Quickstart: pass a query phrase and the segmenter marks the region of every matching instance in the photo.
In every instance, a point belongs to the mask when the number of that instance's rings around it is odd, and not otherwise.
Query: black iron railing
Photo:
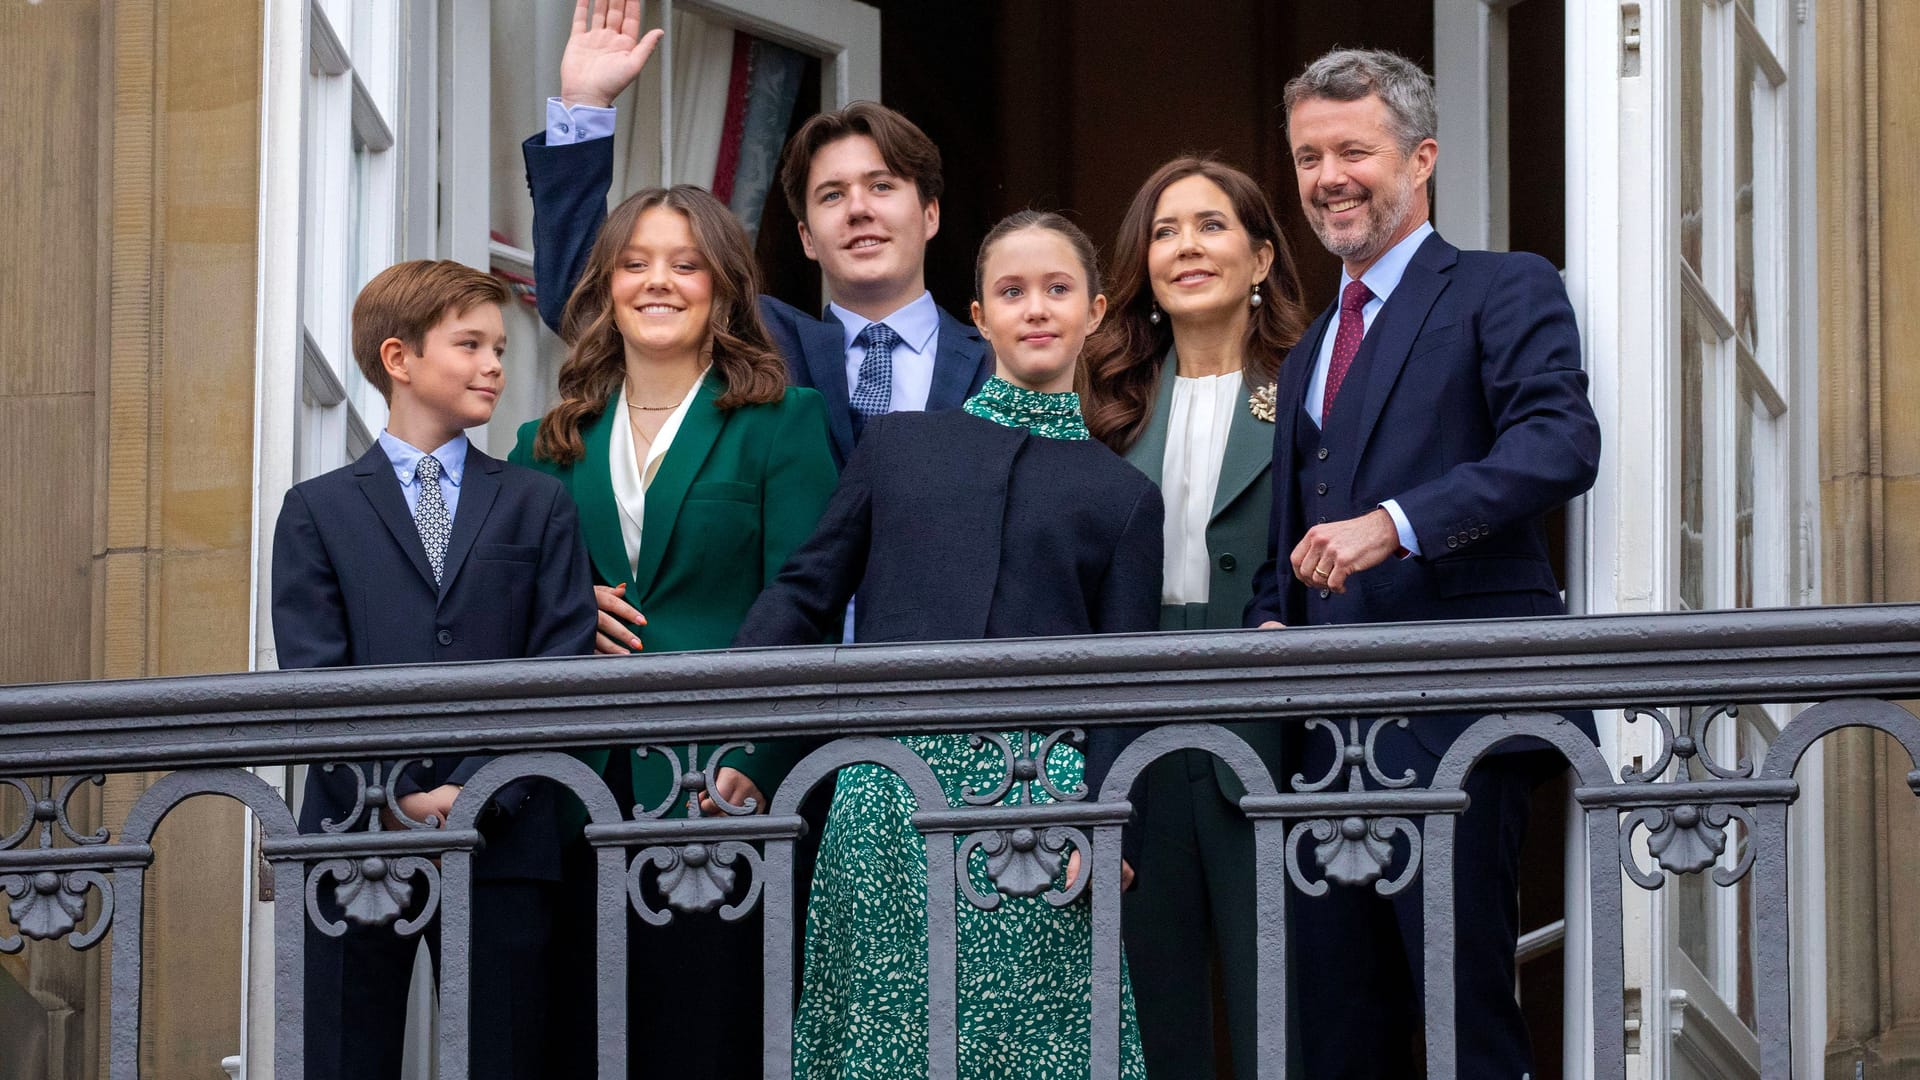
[[[1214,753],[1240,777],[1255,835],[1258,920],[1284,929],[1287,889],[1423,890],[1429,1076],[1454,1078],[1452,830],[1469,768],[1508,738],[1541,738],[1568,757],[1585,826],[1596,1076],[1623,1077],[1622,880],[1657,889],[1669,874],[1708,874],[1721,887],[1747,877],[1754,891],[1757,1023],[1766,1080],[1791,1075],[1787,818],[1800,793],[1793,769],[1811,743],[1842,726],[1878,727],[1920,757],[1920,719],[1889,700],[1920,697],[1920,605],[1903,605],[731,652],[241,674],[0,688],[0,800],[24,799],[23,824],[0,840],[0,879],[15,933],[0,932],[0,951],[18,951],[24,938],[65,939],[76,949],[111,941],[111,1076],[135,1077],[141,1004],[141,901],[157,823],[182,800],[211,793],[238,799],[256,815],[275,900],[275,1074],[301,1076],[303,940],[322,890],[393,874],[429,891],[426,907],[408,913],[393,899],[359,904],[355,917],[407,933],[437,910],[442,921],[441,1075],[465,1076],[471,875],[478,810],[507,782],[537,775],[569,788],[586,806],[599,868],[601,1075],[625,1075],[626,906],[650,921],[764,912],[766,1076],[786,1077],[792,1030],[794,859],[802,798],[850,763],[873,762],[900,775],[922,807],[912,820],[928,844],[930,1076],[953,1077],[955,905],[996,903],[966,879],[969,849],[997,852],[995,887],[1025,895],[1053,890],[1065,845],[1088,854],[1093,932],[1093,1077],[1118,1076],[1121,965],[1119,843],[1129,785],[1154,758],[1188,747]],[[389,774],[364,773],[359,812],[369,830],[301,834],[284,800],[246,765],[420,758],[483,749],[502,754],[468,782],[444,828],[379,826],[380,807],[397,812]],[[723,804],[715,815],[667,819],[662,805],[624,814],[604,781],[565,749],[644,745],[682,766],[682,791],[713,791],[700,749],[800,737],[820,743],[768,797],[768,813]],[[1033,784],[1042,740],[1109,723],[1145,726],[1094,794],[1004,802],[1006,789]],[[1381,775],[1370,749],[1378,725],[1436,712],[1480,714],[1422,788]],[[1005,789],[950,806],[928,766],[894,735],[974,732],[1005,751]],[[1225,722],[1306,723],[1344,749],[1335,775],[1304,782],[1274,775]],[[1616,772],[1557,710],[1616,710],[1661,730],[1658,760]],[[176,770],[145,792],[116,831],[80,832],[67,818],[67,797],[107,772]],[[1780,730],[1762,759],[1727,764],[1710,754],[1709,726],[1747,704],[1811,704]],[[1283,1075],[1286,935],[1262,934],[1257,967],[1262,1077]],[[715,913],[706,868],[723,866],[753,882],[743,899]],[[685,868],[656,910],[636,884],[641,866]],[[1401,831],[1406,855],[1375,859],[1363,838]],[[1720,855],[1736,821],[1747,839],[1737,859]]]

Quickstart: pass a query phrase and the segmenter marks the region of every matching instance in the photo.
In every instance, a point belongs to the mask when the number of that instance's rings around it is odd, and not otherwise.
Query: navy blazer
[[[1601,433],[1586,393],[1578,327],[1562,281],[1551,263],[1532,254],[1459,251],[1436,234],[1423,242],[1368,333],[1364,386],[1344,386],[1340,401],[1360,403],[1358,451],[1343,455],[1347,517],[1362,515],[1390,498],[1399,501],[1418,539],[1422,556],[1389,561],[1354,578],[1344,594],[1329,597],[1323,622],[1346,624],[1552,615],[1566,612],[1549,559],[1544,515],[1588,490],[1597,476]],[[1268,558],[1256,575],[1247,625],[1271,619],[1298,626],[1309,622],[1306,589],[1293,577],[1288,556],[1310,526],[1294,492],[1296,428],[1304,422],[1305,389],[1337,308],[1322,313],[1280,368]],[[1428,750],[1441,755],[1469,718],[1413,725]],[[1572,717],[1592,734],[1590,716]]]
[[[856,638],[863,643],[962,640],[1154,631],[1159,625],[1164,510],[1157,486],[1099,442],[1048,439],[957,411],[933,414],[894,414],[871,421],[819,524],[749,611],[734,642],[741,646],[816,643],[839,624],[848,600],[857,590]],[[1094,728],[1087,747],[1086,783],[1095,791],[1128,737],[1115,728]]]
[[[287,493],[275,532],[272,579],[272,617],[280,667],[286,669],[590,654],[597,617],[588,565],[573,503],[557,479],[489,457],[470,445],[441,582],[438,587],[390,459],[377,443],[354,463],[296,485]],[[475,866],[477,876],[558,878],[558,806],[543,785],[509,785],[496,804],[512,816],[511,836],[489,836],[488,852]],[[352,812],[357,796],[355,779],[339,770],[330,773],[310,768],[300,828],[318,833],[323,817],[339,821]],[[483,753],[413,765],[393,785],[396,795],[466,781],[491,758]]]
[[[561,146],[547,146],[544,132],[527,139],[522,146],[534,211],[533,226],[536,294],[542,319],[558,333],[566,302],[584,268],[605,217],[613,163],[613,139],[603,138]],[[817,389],[827,402],[836,465],[843,465],[853,452],[854,434],[846,374],[847,352],[844,327],[833,317],[815,318],[775,298],[759,296],[760,311],[774,344],[787,362],[790,384]],[[926,407],[929,412],[957,408],[994,374],[993,356],[975,328],[941,309],[933,379]]]

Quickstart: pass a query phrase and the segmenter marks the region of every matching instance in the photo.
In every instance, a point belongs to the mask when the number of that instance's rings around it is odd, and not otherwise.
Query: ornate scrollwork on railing
[[[394,925],[396,933],[409,937],[429,923],[438,906],[440,873],[432,854],[401,851],[341,857],[316,862],[309,868],[305,900],[310,920],[324,933],[337,938],[346,932],[348,922],[366,926]],[[319,766],[325,773],[346,768],[355,779],[355,801],[343,820],[324,819],[319,823],[324,835],[343,835],[365,819],[365,833],[376,834],[388,830],[390,820],[405,829],[429,834],[444,825],[437,814],[414,820],[402,807],[396,787],[400,774],[416,762],[405,759],[393,762],[389,770],[383,762],[357,763],[329,762]],[[341,911],[340,919],[329,918],[319,904],[319,888],[327,877],[334,881],[333,896]],[[410,918],[400,918],[412,904],[416,887],[427,890],[419,911]],[[431,768],[432,759],[419,759],[420,768]],[[430,848],[431,841],[423,836],[422,848]]]
[[[1286,868],[1295,887],[1309,896],[1324,895],[1330,882],[1353,888],[1371,884],[1380,895],[1391,896],[1407,888],[1418,872],[1422,848],[1420,832],[1412,821],[1402,816],[1349,814],[1338,818],[1323,818],[1297,823],[1289,830],[1286,842]],[[1362,737],[1359,719],[1349,719],[1346,735],[1333,721],[1317,718],[1307,721],[1306,729],[1326,731],[1333,744],[1333,763],[1324,777],[1311,781],[1297,772],[1292,778],[1293,789],[1300,794],[1327,791],[1344,776],[1348,794],[1366,793],[1366,776],[1388,791],[1412,786],[1416,777],[1410,769],[1399,777],[1388,777],[1379,766],[1375,746],[1380,731],[1389,724],[1405,729],[1409,722],[1405,717],[1382,717],[1371,722]],[[1317,881],[1307,878],[1298,853],[1303,838],[1310,835],[1315,842],[1312,853],[1323,878]],[[1394,855],[1392,841],[1396,834],[1407,838],[1408,861],[1397,876],[1386,876]]]
[[[648,847],[635,856],[628,874],[628,893],[638,915],[651,925],[660,926],[672,921],[672,911],[657,909],[646,899],[642,885],[642,871],[648,864],[660,869],[656,884],[671,910],[694,915],[717,911],[721,920],[738,921],[756,904],[762,887],[760,853],[749,844],[741,841],[727,840]],[[738,873],[746,873],[748,885],[745,895],[737,903],[725,903],[735,884]]]
[[[1084,782],[1065,792],[1055,785],[1044,767],[1053,750],[1064,740],[1075,746],[1085,743],[1085,732],[1077,728],[1056,730],[1044,738],[1037,748],[1033,745],[1033,731],[1019,731],[1020,747],[1017,751],[1006,737],[992,731],[969,735],[969,745],[974,748],[990,743],[1001,751],[1006,766],[992,790],[982,792],[970,785],[962,789],[962,800],[966,805],[981,806],[997,804],[1004,800],[1018,783],[1019,791],[1016,801],[1024,806],[1033,804],[1033,786],[1037,783],[1052,802],[1084,801],[1088,792]]]
[[[70,936],[69,946],[80,951],[97,944],[111,924],[113,907],[110,879],[99,868],[67,865],[0,874],[0,890],[9,896],[8,914],[20,933],[0,936],[0,953],[19,953],[24,947],[24,939],[56,940]],[[18,791],[29,813],[15,831],[0,839],[0,852],[20,848],[37,828],[36,850],[50,854],[55,850],[54,829],[77,847],[105,846],[111,834],[104,827],[86,835],[74,828],[68,811],[72,795],[83,783],[104,784],[104,774],[78,774],[68,777],[55,792],[52,775],[40,778],[37,793],[28,780],[0,777],[0,784]],[[87,930],[75,934],[86,911],[86,893],[95,888],[101,898],[101,911]]]
[[[1718,801],[1679,796],[1668,805],[1641,806],[1623,814],[1618,825],[1622,866],[1631,879],[1648,890],[1661,888],[1668,874],[1699,874],[1713,867],[1712,881],[1727,887],[1743,878],[1754,864],[1753,844],[1744,844],[1732,866],[1718,866],[1727,850],[1730,824],[1739,820],[1749,837],[1755,829],[1752,801]],[[1655,722],[1662,736],[1659,756],[1645,769],[1623,764],[1619,774],[1624,784],[1641,788],[1649,797],[1658,798],[1668,771],[1674,772],[1670,784],[1695,783],[1695,764],[1706,774],[1699,781],[1747,781],[1755,778],[1755,763],[1743,754],[1731,768],[1719,764],[1708,749],[1709,728],[1721,717],[1738,722],[1739,706],[1728,704],[1705,708],[1686,705],[1678,725],[1664,710],[1641,706],[1629,707],[1622,712],[1629,723],[1645,718]],[[1643,868],[1633,850],[1634,835],[1645,828],[1647,849],[1658,869]]]
[[[1623,765],[1620,775],[1623,781],[1629,783],[1652,783],[1662,776],[1675,761],[1679,762],[1678,779],[1691,778],[1690,763],[1697,761],[1712,777],[1727,780],[1752,778],[1754,774],[1754,763],[1743,755],[1731,769],[1719,765],[1707,750],[1707,734],[1714,721],[1722,716],[1738,722],[1738,705],[1720,705],[1704,711],[1692,706],[1687,707],[1679,731],[1663,710],[1646,707],[1631,707],[1624,710],[1624,718],[1630,723],[1642,718],[1654,720],[1663,735],[1661,751],[1654,764],[1643,770]]]
[[[637,914],[652,926],[670,923],[673,911],[691,914],[717,913],[726,922],[740,919],[753,908],[761,891],[761,855],[752,845],[741,840],[704,838],[683,843],[648,846],[637,853],[631,862],[628,875],[628,895]],[[677,779],[668,795],[657,807],[635,807],[634,820],[661,820],[683,800],[687,819],[749,817],[760,809],[760,801],[752,797],[733,804],[721,793],[716,781],[720,761],[736,750],[753,754],[754,744],[738,741],[721,744],[703,763],[699,743],[688,744],[684,758],[670,747],[654,744],[637,748],[637,755],[660,754]],[[667,908],[656,908],[646,897],[642,874],[648,865],[659,869],[655,883]],[[738,902],[726,903],[741,873],[747,876],[747,890]],[[709,802],[719,813],[706,809]]]
[[[1063,889],[1052,888],[1067,860],[1070,849],[1085,853],[1092,851],[1086,832],[1071,826],[1017,825],[1003,828],[981,830],[967,835],[956,851],[957,877],[963,894],[977,908],[990,911],[1000,906],[1001,894],[1023,898],[1042,896],[1053,906],[1065,906],[1083,893],[1088,874],[1082,874]],[[999,750],[1003,766],[994,784],[985,790],[969,784],[961,789],[961,801],[968,806],[982,807],[1005,803],[1021,806],[1036,805],[1035,786],[1052,803],[1085,802],[1089,792],[1084,780],[1065,790],[1055,783],[1045,764],[1060,744],[1083,745],[1086,733],[1080,728],[1064,728],[1051,732],[1035,744],[1035,732],[1021,729],[1013,739],[994,731],[968,735],[969,747],[976,749],[989,744]],[[968,867],[976,850],[985,856],[985,869],[994,891],[982,891],[974,882]]]

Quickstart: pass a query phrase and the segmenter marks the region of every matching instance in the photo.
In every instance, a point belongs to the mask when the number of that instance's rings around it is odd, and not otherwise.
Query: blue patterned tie
[[[890,411],[892,392],[892,351],[900,339],[898,334],[884,323],[870,323],[855,340],[865,345],[865,354],[860,367],[857,384],[850,395],[850,403],[855,414],[856,428],[862,426],[865,421]]]
[[[427,555],[436,585],[440,584],[451,531],[451,518],[438,481],[442,471],[441,463],[432,454],[422,456],[416,467],[415,474],[421,488],[414,513],[416,526]]]

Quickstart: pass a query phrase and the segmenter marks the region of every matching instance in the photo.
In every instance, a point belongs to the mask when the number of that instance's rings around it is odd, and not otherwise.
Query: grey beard
[[[1310,219],[1310,225],[1327,251],[1343,260],[1379,255],[1384,250],[1405,214],[1412,193],[1411,186],[1406,186],[1385,199],[1379,191],[1371,193],[1373,199],[1370,208],[1380,212],[1369,215],[1367,228],[1357,237],[1339,239],[1330,234],[1319,217]]]

